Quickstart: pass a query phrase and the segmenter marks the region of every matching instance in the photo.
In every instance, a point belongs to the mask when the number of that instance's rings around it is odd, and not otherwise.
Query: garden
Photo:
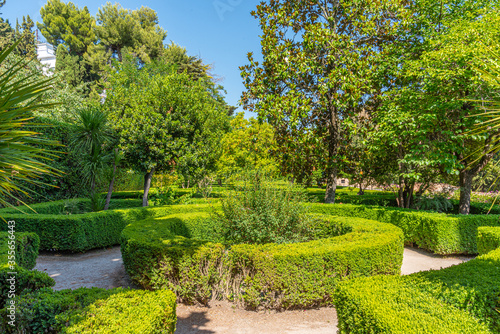
[[[180,326],[179,309],[192,305],[206,310],[224,302],[233,310],[244,310],[258,320],[268,313],[279,314],[310,310],[335,310],[327,331],[343,333],[500,333],[500,203],[498,197],[500,150],[500,10],[496,1],[397,1],[264,1],[250,14],[259,21],[261,54],[249,53],[239,70],[244,87],[238,107],[230,105],[213,67],[175,43],[165,44],[167,33],[159,24],[158,13],[149,7],[132,10],[110,2],[100,7],[95,15],[71,2],[50,0],[40,9],[41,21],[36,24],[46,42],[55,47],[56,68],[47,68],[35,57],[38,40],[33,31],[34,23],[28,15],[15,29],[0,17],[0,328],[2,333],[238,333],[238,324],[226,330],[220,325],[204,331],[200,319],[189,332]],[[109,286],[97,283],[67,282],[60,289],[66,258],[79,265],[85,255],[97,257],[120,247],[113,259],[127,284]],[[420,251],[429,259],[465,258],[458,264],[435,270],[417,267],[408,274],[401,270],[408,250]],[[47,258],[60,265],[57,274],[39,266]],[[96,269],[82,265],[75,277]],[[109,272],[93,278],[103,281]],[[287,332],[285,328],[266,332]]]

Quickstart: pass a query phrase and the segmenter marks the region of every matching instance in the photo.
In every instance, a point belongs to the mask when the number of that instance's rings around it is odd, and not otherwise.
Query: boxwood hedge
[[[54,291],[50,289],[43,289],[36,292],[25,294],[16,299],[16,322],[14,327],[5,322],[7,309],[1,310],[0,330],[4,333],[72,333],[87,334],[94,333],[110,334],[125,333],[134,334],[138,333],[153,334],[161,334],[175,333],[176,313],[175,295],[171,291],[165,290],[153,291],[133,290],[118,288],[108,290],[95,288],[80,288],[75,290],[68,290]]]
[[[431,251],[438,254],[478,254],[477,237],[478,226],[500,226],[500,220],[498,215],[451,215],[396,208],[342,204],[333,205],[319,204],[312,204],[312,212],[341,216],[356,217],[369,219],[392,224],[399,227],[404,231],[405,244],[412,244]]]
[[[33,233],[20,233],[10,234],[6,232],[0,232],[0,309],[4,306],[12,293],[18,295],[28,289],[34,290],[46,287],[51,287],[56,283],[46,273],[33,270],[29,270],[35,266],[40,242],[38,236]],[[12,235],[16,236],[14,240],[8,237]],[[12,277],[16,277],[13,282]],[[12,287],[12,282],[16,283]]]
[[[210,299],[228,299],[248,308],[261,307],[283,309],[298,307],[309,307],[330,304],[332,300],[332,291],[338,282],[348,278],[374,275],[399,273],[402,261],[403,247],[403,236],[400,229],[392,225],[364,219],[327,216],[322,216],[323,223],[315,227],[317,239],[304,243],[251,245],[247,244],[227,245],[219,243],[213,227],[214,222],[208,218],[208,212],[187,212],[190,206],[185,206],[186,212],[150,218],[133,222],[125,228],[122,234],[122,255],[126,269],[133,281],[146,289],[172,289],[180,301],[205,303]]]
[[[338,285],[335,292],[335,303],[338,315],[340,333],[500,333],[500,307],[499,303],[500,287],[500,249],[498,248],[463,264],[440,270],[433,270],[405,276],[374,277],[352,280]],[[497,245],[500,228],[480,228],[478,245],[488,245],[481,249],[486,250],[493,245],[492,240],[496,239]],[[483,238],[489,240],[483,242]]]
[[[60,214],[47,214],[19,213],[10,209],[3,209],[0,213],[5,218],[16,221],[16,232],[35,232],[40,238],[40,249],[77,252],[82,252],[95,248],[112,246],[120,244],[120,235],[124,227],[129,223],[149,217],[168,214],[185,210],[194,210],[205,209],[208,205],[194,205],[187,208],[183,206],[174,206],[139,208],[113,210],[90,213],[66,215]],[[39,205],[34,205],[33,208],[42,212],[54,212],[63,201],[48,203],[43,203]],[[7,224],[0,224],[0,231],[7,231]]]

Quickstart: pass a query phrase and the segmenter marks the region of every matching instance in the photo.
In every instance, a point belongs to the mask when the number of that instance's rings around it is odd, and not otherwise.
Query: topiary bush
[[[44,289],[17,297],[16,302],[16,326],[12,327],[4,322],[0,322],[2,333],[107,333],[139,333],[154,334],[175,333],[176,313],[175,295],[171,291],[165,290],[153,291],[133,290],[118,288],[108,290],[95,288],[80,288],[75,290],[68,290],[54,291],[50,289]],[[2,309],[0,313],[4,320],[6,309]]]
[[[403,236],[400,229],[391,225],[363,219],[326,216],[319,217],[312,229],[314,241],[278,244],[223,244],[224,238],[217,234],[217,228],[207,208],[206,212],[194,212],[190,210],[162,217],[158,216],[131,223],[122,232],[122,255],[127,272],[135,283],[146,289],[170,289],[176,293],[179,301],[190,303],[196,302],[205,304],[211,299],[227,299],[247,308],[266,308],[285,309],[297,307],[304,308],[331,304],[333,289],[340,281],[354,277],[399,273],[402,261],[403,247]]]

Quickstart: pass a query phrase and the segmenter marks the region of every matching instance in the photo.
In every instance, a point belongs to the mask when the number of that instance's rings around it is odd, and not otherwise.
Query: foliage
[[[342,331],[351,330],[355,333],[364,333],[367,328],[376,333],[399,333],[411,329],[412,332],[439,333],[445,332],[456,333],[496,333],[500,328],[500,314],[495,310],[498,300],[500,277],[497,264],[500,256],[499,248],[462,264],[439,270],[426,271],[406,276],[377,277],[355,280],[339,285],[334,295],[339,314],[339,326]],[[483,243],[478,240],[478,245]],[[379,298],[382,293],[384,298]]]
[[[497,227],[478,227],[478,235],[477,239],[478,249],[479,254],[482,255],[489,253],[489,252],[500,248],[500,229]]]
[[[108,124],[107,115],[100,110],[100,106],[92,106],[78,112],[77,122],[74,124],[71,141],[72,148],[81,154],[81,159],[78,163],[81,169],[84,179],[90,186],[90,190],[91,208],[95,211],[99,211],[103,209],[105,205],[104,201],[98,193],[98,187],[103,177],[104,171],[110,166],[112,161],[115,167],[118,159],[117,154],[109,153],[110,147],[116,142]],[[112,191],[112,186],[109,191]]]
[[[215,211],[213,219],[220,223],[220,229],[219,233],[224,239],[227,244],[254,244],[302,242],[311,239],[311,226],[316,222],[302,203],[307,201],[306,192],[295,186],[288,186],[278,188],[259,172],[243,180],[243,184],[228,192],[221,200],[222,213]]]
[[[112,4],[108,3],[99,9],[96,17],[98,25],[96,28],[96,33],[99,40],[111,54],[122,62],[124,50],[128,49],[128,52],[135,54],[141,61],[146,63],[160,56],[163,51],[163,42],[166,37],[166,32],[158,24],[158,20],[157,13],[153,10],[144,6],[136,10],[123,9],[120,4]]]
[[[452,210],[453,206],[450,200],[445,196],[441,194],[429,195],[424,194],[423,196],[417,197],[414,204],[414,208],[418,210],[434,211],[439,212],[448,212]]]
[[[11,45],[14,40],[14,31],[11,26],[9,20],[5,20],[2,18],[0,18],[0,50],[2,50]]]
[[[343,122],[374,102],[369,96],[376,97],[384,85],[379,70],[385,68],[385,49],[398,38],[406,14],[401,1],[339,1],[334,4],[301,0],[285,1],[274,0],[269,3],[261,3],[252,14],[259,20],[262,31],[262,63],[256,62],[250,52],[249,57],[250,64],[242,68],[242,76],[247,90],[242,98],[245,108],[258,113],[260,119],[268,121],[274,128],[278,151],[276,152],[284,173],[292,174],[300,181],[318,167],[324,168],[327,183],[325,202],[334,203],[335,195],[337,175],[346,161],[346,156],[341,150],[350,142]]]
[[[50,107],[50,104],[40,101],[40,96],[51,89],[53,80],[49,79],[37,80],[30,76],[18,79],[16,75],[24,66],[25,62],[21,60],[12,66],[6,66],[4,61],[18,44],[13,44],[11,47],[0,52],[0,68],[2,72],[0,76],[0,124],[0,205],[11,205],[7,202],[7,198],[17,199],[15,192],[28,196],[28,191],[20,182],[25,182],[39,186],[43,184],[39,179],[42,175],[56,176],[58,171],[46,164],[53,156],[44,148],[55,143],[42,138],[35,131],[27,131],[26,127],[34,110]]]
[[[17,330],[29,333],[53,332],[58,333],[96,333],[97,327],[101,333],[148,333],[152,334],[165,333],[173,334],[176,322],[175,307],[175,297],[170,290],[157,291],[153,292],[118,288],[108,290],[95,288],[81,288],[74,290],[55,291],[48,289],[43,289],[36,292],[27,294],[17,299],[16,318]],[[6,334],[11,330],[6,326]]]
[[[273,128],[269,124],[260,122],[253,118],[248,120],[244,118],[244,113],[238,113],[231,121],[231,131],[225,134],[220,143],[222,147],[222,152],[217,162],[217,173],[220,178],[226,178],[252,169],[259,170],[268,175],[275,175],[278,171],[278,166],[275,160],[271,155],[271,151],[276,150],[276,145]]]
[[[334,294],[335,304],[338,311],[339,326],[339,333],[389,333],[427,333],[431,334],[450,333],[486,334],[491,333],[486,326],[466,312],[457,309],[416,288],[410,282],[401,282],[400,276],[380,276],[376,278],[359,279],[346,282],[338,287]]]
[[[214,167],[219,148],[218,141],[227,127],[228,118],[225,109],[225,105],[214,99],[211,82],[203,80],[193,81],[187,73],[179,74],[159,63],[151,63],[139,68],[132,58],[123,63],[115,63],[115,70],[108,75],[108,94],[105,105],[109,112],[110,121],[120,138],[119,146],[124,152],[125,159],[134,169],[148,175],[145,180],[151,180],[153,173],[169,172],[175,169],[181,175],[199,180]],[[145,205],[147,205],[147,194],[149,189],[145,189]]]
[[[0,232],[0,308],[4,307],[10,293],[10,289],[11,283],[9,279],[12,277],[12,272],[17,272],[16,279],[16,289],[15,294],[18,295],[28,290],[34,290],[46,287],[52,287],[56,282],[45,273],[33,270],[38,256],[40,241],[39,237],[34,233],[18,233],[14,225],[6,232]],[[15,244],[13,247],[12,239],[11,235],[15,235]],[[9,262],[14,260],[15,264],[11,266]]]
[[[179,301],[188,303],[197,302],[205,304],[212,299],[228,299],[248,308],[259,307],[281,309],[300,307],[305,308],[331,304],[331,291],[340,281],[353,277],[381,274],[399,273],[403,249],[401,230],[393,226],[368,220],[325,216],[321,218],[321,224],[315,226],[315,240],[302,243],[253,245],[243,244],[226,247],[219,243],[220,235],[214,234],[214,224],[218,223],[210,219],[208,206],[201,207],[193,205],[184,207],[182,212],[159,215],[140,222],[136,221],[125,228],[122,235],[122,251],[125,267],[134,282],[147,289],[172,289],[177,295]]]
[[[192,204],[191,200],[194,194],[194,189],[186,194],[179,195],[172,186],[166,186],[164,187],[157,188],[153,190],[150,196],[150,200],[154,206],[173,205],[183,205]]]
[[[410,245],[414,245],[441,255],[458,254],[478,254],[476,239],[478,227],[483,226],[500,226],[498,215],[448,215],[441,213],[427,212],[396,208],[357,205],[343,204],[332,206],[316,204],[311,204],[311,213],[350,217],[355,217],[374,220],[395,225],[403,230],[405,244]]]
[[[168,64],[172,64],[176,65],[178,73],[187,73],[196,79],[203,77],[209,77],[208,71],[210,70],[210,66],[203,64],[203,60],[193,56],[188,56],[186,49],[172,42],[165,48],[161,57],[161,61],[163,61]]]
[[[23,57],[27,57],[28,59],[32,59],[36,58],[36,46],[35,35],[33,31],[34,24],[32,20],[29,15],[24,17],[21,25],[20,26],[16,20],[16,27],[14,39],[17,43],[17,47],[16,47],[14,52],[18,55]]]
[[[497,24],[498,18],[497,1],[461,1],[449,0],[442,2],[442,6],[433,6],[431,2],[423,0],[415,3],[415,12],[420,14],[411,17],[408,31],[404,33],[400,43],[389,53],[387,65],[391,72],[391,81],[382,94],[380,103],[373,116],[376,131],[366,141],[375,160],[392,178],[388,182],[397,182],[399,186],[399,206],[411,208],[416,183],[420,184],[417,195],[422,195],[426,187],[441,175],[454,177],[461,189],[460,212],[465,214],[469,213],[472,178],[492,159],[492,154],[485,154],[496,135],[494,130],[486,136],[476,136],[467,131],[477,121],[468,116],[477,114],[479,110],[467,99],[483,99],[492,94],[492,90],[480,77],[478,72],[474,70],[475,56],[481,53],[485,46],[481,39],[498,38]]]
[[[60,0],[50,0],[40,9],[40,13],[43,23],[37,22],[37,27],[48,42],[56,48],[61,44],[65,45],[70,53],[81,56],[85,53],[89,45],[97,41],[95,30],[95,18],[90,15],[87,7],[79,8],[71,2],[65,3]]]

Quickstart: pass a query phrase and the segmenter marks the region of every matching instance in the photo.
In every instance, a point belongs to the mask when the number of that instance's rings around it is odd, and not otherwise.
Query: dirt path
[[[271,312],[254,312],[234,308],[232,304],[225,302],[213,302],[207,307],[190,306],[179,304],[177,308],[178,323],[176,333],[181,334],[255,334],[259,333],[266,334],[334,334],[337,330],[337,316],[334,308],[324,308],[301,311]],[[96,250],[83,254],[73,255],[45,253],[39,255],[35,269],[44,271],[56,280],[55,290],[83,287],[98,287],[102,288],[125,287],[134,287],[130,281],[124,269],[119,246],[104,250]],[[472,258],[467,256],[443,257],[419,249],[405,248],[402,269],[402,274],[406,275],[415,272],[426,270],[443,268],[462,263]]]

